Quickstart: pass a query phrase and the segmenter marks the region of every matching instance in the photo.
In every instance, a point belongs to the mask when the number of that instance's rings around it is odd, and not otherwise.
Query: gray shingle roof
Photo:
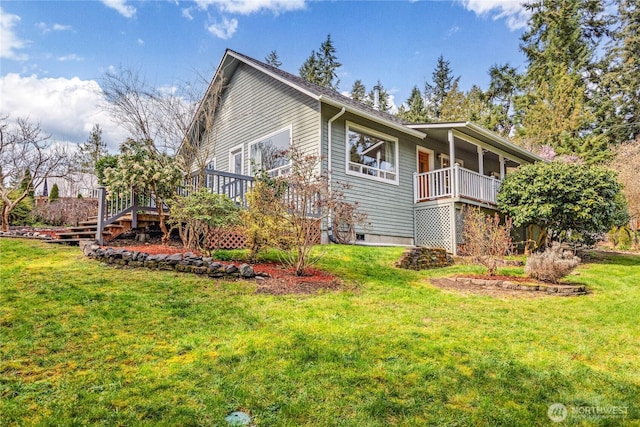
[[[325,98],[329,98],[335,102],[353,108],[362,112],[399,125],[406,125],[411,124],[396,116],[373,108],[343,95],[331,89],[317,85],[297,76],[235,51],[227,48],[227,51],[247,62],[264,69],[278,76],[291,84],[317,96],[321,96]]]

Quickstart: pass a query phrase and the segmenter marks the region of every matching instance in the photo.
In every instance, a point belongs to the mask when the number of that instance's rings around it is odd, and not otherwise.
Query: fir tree
[[[59,198],[59,189],[57,183],[54,183],[50,192],[49,197],[49,202],[53,202]]]
[[[584,77],[593,72],[595,66],[594,53],[602,37],[606,32],[607,20],[602,18],[603,5],[600,0],[544,0],[524,5],[532,14],[527,31],[523,34],[521,48],[527,57],[528,69],[523,78],[524,92],[517,100],[519,119],[518,137],[529,148],[548,144],[560,154],[579,154],[589,163],[601,159],[605,146],[601,137],[590,132],[595,117],[592,104],[587,95],[587,83]]]
[[[454,84],[458,82],[460,77],[454,77],[449,61],[446,61],[442,55],[438,56],[437,64],[432,75],[432,84],[428,82],[425,83],[425,98],[427,102],[427,108],[428,116],[433,120],[441,120],[442,104],[446,96],[452,88]]]
[[[265,62],[269,65],[274,66],[272,67],[279,68],[282,64],[282,63],[279,59],[279,57],[276,50],[272,50],[266,58],[265,56]]]
[[[336,51],[333,45],[330,35],[328,35],[326,40],[322,43],[319,52],[313,50],[311,54],[299,69],[299,76],[308,81],[333,90],[338,90],[339,79],[336,70],[342,65],[337,60],[335,53]]]
[[[397,115],[404,120],[413,123],[424,123],[428,121],[428,117],[427,112],[422,94],[417,86],[414,86],[409,97],[406,102],[407,107],[403,104],[400,108]]]
[[[367,95],[366,94],[366,88],[362,82],[362,81],[358,79],[353,83],[351,91],[351,99],[358,102],[364,103],[366,100]]]
[[[79,150],[76,155],[76,161],[80,171],[88,173],[95,173],[95,165],[101,158],[107,155],[106,143],[102,139],[102,130],[97,123],[93,127],[89,137],[83,144],[78,147]]]

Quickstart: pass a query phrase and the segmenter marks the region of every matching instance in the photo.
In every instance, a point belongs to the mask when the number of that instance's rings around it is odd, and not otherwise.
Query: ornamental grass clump
[[[570,251],[563,249],[560,243],[554,242],[551,247],[547,248],[544,252],[531,255],[527,260],[525,267],[525,272],[528,277],[542,281],[556,283],[562,278],[568,275],[571,271],[577,267],[581,260]]]

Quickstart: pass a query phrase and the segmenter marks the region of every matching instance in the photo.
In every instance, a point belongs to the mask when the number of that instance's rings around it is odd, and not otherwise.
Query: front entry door
[[[421,174],[429,171],[430,159],[430,154],[427,152],[419,150],[418,153],[418,173]],[[425,200],[429,197],[428,190],[428,182],[426,177],[421,177],[418,182],[419,196],[419,201]]]

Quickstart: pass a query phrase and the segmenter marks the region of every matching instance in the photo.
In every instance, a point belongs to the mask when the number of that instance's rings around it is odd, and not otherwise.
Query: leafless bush
[[[569,274],[580,262],[580,258],[576,256],[570,251],[563,249],[559,242],[554,242],[551,247],[547,248],[544,252],[531,255],[527,260],[525,267],[525,272],[528,277],[547,282],[557,283],[559,279]]]
[[[510,218],[505,219],[504,225],[500,225],[500,218],[497,213],[493,216],[485,215],[481,209],[477,208],[465,208],[462,213],[463,215],[463,231],[464,247],[462,253],[472,257],[475,261],[487,267],[489,275],[495,275],[497,270],[499,259],[504,256],[510,253],[512,249],[512,240],[510,235],[512,227],[512,222]]]
[[[68,225],[78,225],[79,223],[97,215],[97,201],[92,199],[74,198],[60,198],[53,202],[38,206],[34,211],[34,216],[37,220],[47,224],[55,226]]]

